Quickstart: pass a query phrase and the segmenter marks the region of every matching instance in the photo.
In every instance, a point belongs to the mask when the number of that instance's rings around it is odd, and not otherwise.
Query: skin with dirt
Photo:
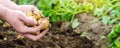
[[[80,20],[79,21],[80,25],[77,28],[73,29],[71,27],[71,23],[69,22],[62,22],[52,23],[49,31],[44,37],[37,41],[32,41],[26,38],[22,39],[17,39],[17,37],[18,33],[14,30],[12,29],[14,28],[3,28],[1,24],[0,29],[0,48],[105,48],[109,43],[107,39],[107,37],[102,38],[103,36],[107,36],[107,35],[111,30],[112,26],[108,26],[103,24],[99,19],[97,19],[93,16],[92,15],[92,14],[87,13],[84,13],[76,15],[76,18]],[[82,36],[85,32],[87,34],[83,36]],[[6,40],[4,39],[7,38]]]

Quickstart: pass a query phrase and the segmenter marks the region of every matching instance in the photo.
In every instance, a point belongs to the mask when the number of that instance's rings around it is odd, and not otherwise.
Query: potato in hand
[[[32,11],[30,12],[30,11],[25,12],[27,16],[37,21],[37,25],[34,25],[32,26],[33,27],[33,26],[37,26],[41,24],[44,23],[44,27],[41,30],[47,29],[45,29],[49,27],[49,18],[48,17],[45,18],[45,17],[42,16],[42,13],[36,11]],[[29,24],[26,25],[29,26]],[[32,13],[32,14],[31,13]],[[31,16],[32,15],[32,16]]]
[[[38,20],[38,25],[41,25],[39,24],[44,23],[44,25],[42,29],[40,30],[43,30],[49,27],[49,18],[42,18]]]
[[[44,30],[48,28],[50,23],[49,24],[49,20],[47,16],[46,18],[44,17],[43,17],[42,13],[39,11],[28,11],[24,12],[26,15],[28,17],[37,21],[37,25],[24,24],[29,27],[34,27],[39,25],[43,23],[44,23],[44,25],[42,29],[40,30]],[[5,28],[11,27],[10,26],[6,21],[3,25],[4,29]],[[34,34],[38,35],[40,33],[37,33],[41,31],[39,31]]]

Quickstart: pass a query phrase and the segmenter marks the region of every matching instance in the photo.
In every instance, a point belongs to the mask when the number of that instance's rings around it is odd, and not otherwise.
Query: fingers
[[[33,5],[20,5],[19,9],[20,8],[19,10],[26,11],[39,11],[39,9],[38,9]]]
[[[38,40],[39,39],[45,35],[48,31],[50,29],[47,29],[45,30],[38,35],[37,36],[30,34],[21,34],[24,36],[34,41]]]
[[[32,11],[36,11],[40,13],[40,16],[44,17],[41,11],[34,6],[32,6]]]
[[[16,27],[18,32],[25,33],[34,33],[41,30],[41,29],[44,25],[44,23],[40,24],[39,26],[33,27],[29,27],[22,23],[18,23],[20,24],[15,26],[18,26],[18,28]],[[28,23],[31,21],[27,21],[23,20]],[[36,24],[38,23],[33,23]],[[32,22],[31,23],[32,25]]]
[[[25,31],[25,33],[34,33],[41,30],[44,25],[44,23],[42,24],[38,25],[40,26],[34,27],[27,27]]]
[[[20,5],[20,9],[18,10],[27,11],[35,11],[40,12],[41,15],[40,16],[44,17],[42,13],[39,9],[32,5]]]
[[[33,19],[26,16],[22,11],[16,10],[17,13],[19,13],[18,16],[19,19],[23,22],[27,24],[34,25],[38,24],[37,23],[37,21]]]
[[[23,7],[28,8],[25,10],[30,11],[35,11],[40,12],[41,16],[44,17],[42,13],[39,9],[32,5],[23,5]]]
[[[41,30],[41,28],[45,25],[43,24],[40,25],[36,27],[28,27],[24,25],[20,25],[17,27],[20,27],[16,29],[18,32],[23,33],[34,33]]]
[[[31,7],[30,9],[29,5],[19,5],[19,9],[17,10],[26,11],[31,11]]]
[[[39,11],[39,9],[32,5],[31,6],[31,10],[34,11]]]
[[[25,24],[36,25],[37,23],[37,21],[36,20],[26,16],[26,15],[22,16],[20,18],[21,22],[22,20]]]
[[[44,17],[42,13],[39,9],[32,5],[30,5],[31,9],[31,11],[35,11],[40,12],[40,16]]]

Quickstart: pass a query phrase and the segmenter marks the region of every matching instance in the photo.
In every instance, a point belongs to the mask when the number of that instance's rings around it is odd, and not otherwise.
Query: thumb
[[[20,20],[24,22],[25,24],[32,25],[36,25],[37,23],[37,21],[31,17],[27,17],[25,14],[24,16],[20,17]]]

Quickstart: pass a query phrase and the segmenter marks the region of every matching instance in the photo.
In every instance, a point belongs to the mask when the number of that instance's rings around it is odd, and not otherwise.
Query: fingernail
[[[35,26],[37,23],[37,21],[36,20],[32,20],[32,22]]]
[[[36,26],[37,22],[37,21],[33,21],[33,22]]]

